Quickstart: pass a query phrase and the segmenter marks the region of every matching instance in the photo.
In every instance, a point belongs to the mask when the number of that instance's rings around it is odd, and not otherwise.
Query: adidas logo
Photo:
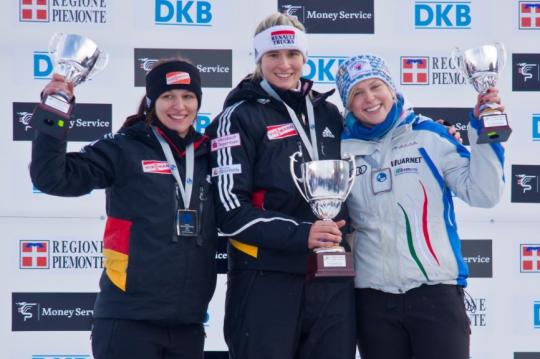
[[[330,131],[328,127],[325,127],[325,128],[322,133],[322,137],[327,138],[335,138],[334,134]]]

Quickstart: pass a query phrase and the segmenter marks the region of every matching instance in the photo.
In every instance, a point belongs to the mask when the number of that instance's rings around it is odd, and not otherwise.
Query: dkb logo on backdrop
[[[415,107],[415,112],[422,115],[426,116],[434,120],[442,119],[447,121],[454,125],[456,129],[460,134],[463,141],[463,145],[469,146],[469,142],[467,128],[469,121],[469,113],[473,110],[470,108],[444,108],[422,107]]]
[[[41,22],[85,24],[102,24],[107,23],[108,9],[108,4],[109,0],[19,0],[20,7],[19,18],[19,22]]]
[[[352,33],[359,34],[363,33],[370,34],[374,34],[374,0],[351,1],[349,0],[278,0],[278,11],[297,18],[305,27],[307,33]]]
[[[12,331],[85,331],[90,330],[96,293],[12,293]]]
[[[100,138],[107,133],[111,133],[112,127],[112,105],[108,104],[79,104],[75,105],[69,125],[70,130],[67,137],[68,141],[92,141]],[[13,141],[31,141],[34,137],[34,131],[31,125],[31,120],[33,111],[37,103],[17,102],[13,102]]]
[[[468,264],[469,270],[469,277],[476,278],[490,278],[493,276],[492,261],[492,240],[462,240],[461,242],[463,257],[464,261]]]
[[[202,86],[209,88],[228,88],[232,87],[232,50],[204,49],[156,49],[134,48],[134,72],[135,86],[141,87],[145,86],[145,77],[157,61],[164,58],[170,58],[180,56],[189,59],[199,70],[201,77]]]
[[[471,1],[416,1],[414,9],[415,23],[415,27],[418,29],[470,29],[472,21],[471,12]]]
[[[34,79],[50,79],[52,75],[53,69],[53,65],[52,60],[48,52],[42,51],[34,51],[33,56],[33,73]]]
[[[347,59],[347,57],[341,56],[337,57],[329,56],[309,56],[303,69],[303,76],[308,79],[316,83],[335,84],[335,75],[339,66]]]
[[[511,202],[518,203],[540,203],[540,189],[539,184],[540,166],[534,165],[512,165],[512,175],[511,198]]]
[[[211,26],[213,17],[212,10],[212,4],[208,1],[197,1],[175,0],[155,0],[155,15],[154,19],[156,25],[169,25],[192,26]]]
[[[540,91],[540,54],[532,54],[514,53],[512,56],[512,91]]]

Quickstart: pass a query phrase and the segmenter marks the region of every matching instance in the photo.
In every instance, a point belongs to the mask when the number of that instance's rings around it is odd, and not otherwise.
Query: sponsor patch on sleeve
[[[275,125],[271,126],[267,126],[267,136],[269,140],[272,140],[281,139],[298,135],[298,134],[295,127],[293,123],[288,123],[290,124]]]
[[[144,173],[170,174],[172,174],[171,170],[168,163],[166,161],[146,160],[142,160],[142,168]]]
[[[216,167],[212,168],[212,177],[220,176],[230,174],[238,174],[242,173],[241,164],[236,164],[232,165]]]
[[[233,134],[220,137],[216,138],[211,141],[211,151],[216,151],[224,148],[233,147],[241,145],[241,141],[239,133],[235,133],[237,134]]]

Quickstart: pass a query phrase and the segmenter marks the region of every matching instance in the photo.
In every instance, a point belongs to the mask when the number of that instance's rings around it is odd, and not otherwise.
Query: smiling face
[[[155,112],[158,119],[161,123],[169,129],[177,132],[180,137],[185,137],[188,133],[196,117],[198,108],[198,101],[195,93],[187,90],[179,89],[172,89],[161,94],[156,101],[155,108]]]
[[[302,53],[297,50],[278,50],[265,53],[261,59],[261,68],[263,77],[272,85],[280,89],[285,90],[296,89],[302,74],[304,59]]]
[[[384,122],[394,103],[394,94],[386,84],[385,82],[377,78],[373,78],[361,81],[351,90],[349,102],[349,109],[361,123],[368,127],[372,127]]]

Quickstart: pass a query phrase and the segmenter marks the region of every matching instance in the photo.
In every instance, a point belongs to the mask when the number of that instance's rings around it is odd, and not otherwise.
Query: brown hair
[[[157,120],[154,109],[149,110],[147,106],[146,95],[144,95],[139,103],[138,108],[136,113],[127,117],[121,127],[124,128],[131,126],[142,119],[144,119],[144,122],[149,126]],[[177,56],[158,60],[151,68],[170,62],[175,61],[181,61],[193,64],[190,60],[184,57],[180,56]]]

